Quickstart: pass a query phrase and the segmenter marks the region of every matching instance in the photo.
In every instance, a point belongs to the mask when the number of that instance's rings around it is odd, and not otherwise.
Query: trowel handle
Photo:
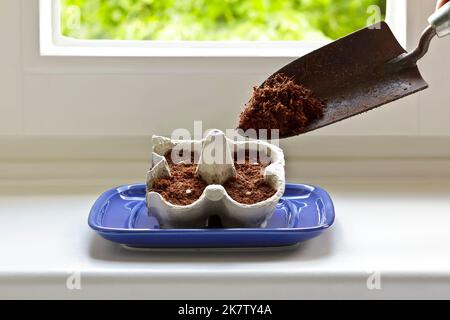
[[[434,28],[438,37],[442,37],[450,35],[450,0],[444,0],[438,2],[438,8],[436,12],[429,17],[428,21]]]
[[[436,12],[429,17],[428,21],[430,24],[421,35],[419,43],[416,49],[393,60],[389,65],[395,70],[404,69],[410,67],[415,67],[417,62],[427,53],[432,40],[435,36],[442,37],[450,35],[450,0],[438,0]]]

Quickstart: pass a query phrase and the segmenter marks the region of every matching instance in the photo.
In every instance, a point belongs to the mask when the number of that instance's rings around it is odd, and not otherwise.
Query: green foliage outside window
[[[61,11],[62,32],[64,36],[81,39],[158,40],[205,40],[220,41],[239,40],[252,41],[281,40],[319,40],[336,39],[358,29],[365,27],[375,11],[367,8],[375,4],[380,7],[383,19],[387,0],[61,0]]]

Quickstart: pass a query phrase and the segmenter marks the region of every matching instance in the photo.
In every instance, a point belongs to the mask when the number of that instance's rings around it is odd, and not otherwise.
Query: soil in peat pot
[[[174,163],[171,158],[172,149],[165,154],[171,173],[171,177],[159,178],[154,181],[151,190],[160,194],[167,201],[176,205],[188,205],[193,203],[200,197],[207,185],[208,184],[195,174],[197,165],[194,161],[194,152],[191,156],[191,163]],[[268,164],[251,161],[247,155],[244,163],[238,163],[235,156],[234,164],[236,169],[236,177],[229,180],[223,186],[232,199],[243,204],[254,204],[260,202],[269,198],[275,194],[276,190],[269,185],[264,179],[263,175],[264,169]]]

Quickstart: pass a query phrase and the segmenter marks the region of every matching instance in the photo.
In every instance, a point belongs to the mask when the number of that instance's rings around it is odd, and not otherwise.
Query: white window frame
[[[60,17],[60,7],[59,0],[40,0],[40,52],[42,56],[80,56],[103,57],[298,57],[326,44],[326,41],[152,41],[104,40],[83,40],[64,37],[61,32]],[[388,0],[386,19],[402,45],[406,46],[406,0]]]

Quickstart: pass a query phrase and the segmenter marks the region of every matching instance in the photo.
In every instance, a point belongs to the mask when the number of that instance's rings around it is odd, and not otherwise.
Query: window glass
[[[62,34],[68,37],[79,39],[151,40],[175,41],[179,40],[198,41],[289,41],[312,40],[333,40],[384,18],[386,7],[386,0],[61,0],[61,12]]]

